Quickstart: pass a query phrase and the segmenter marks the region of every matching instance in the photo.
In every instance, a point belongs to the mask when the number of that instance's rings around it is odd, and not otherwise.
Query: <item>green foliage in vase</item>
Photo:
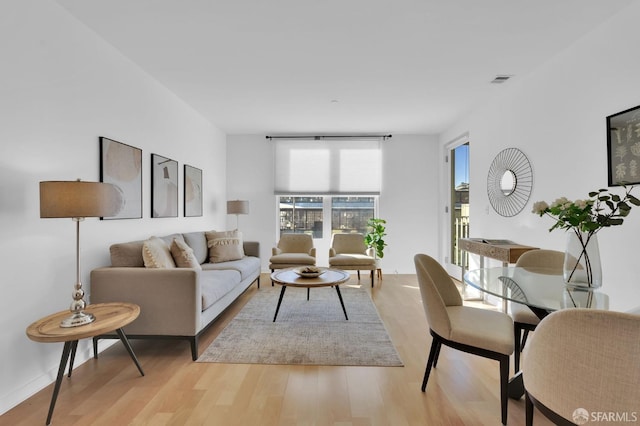
[[[369,228],[369,232],[365,236],[365,244],[370,248],[374,248],[377,258],[383,258],[384,254],[384,247],[388,245],[385,243],[384,238],[387,234],[385,225],[386,224],[386,220],[378,218],[372,218],[368,220],[367,225]]]
[[[628,188],[623,185],[625,192],[622,196],[612,193],[607,189],[601,189],[589,193],[589,199],[571,201],[564,197],[558,198],[550,205],[543,201],[534,203],[532,212],[541,216],[546,215],[551,217],[556,221],[549,231],[560,228],[577,232],[582,232],[591,235],[605,227],[621,225],[629,214],[633,205],[640,206],[640,200],[631,194],[633,186]]]

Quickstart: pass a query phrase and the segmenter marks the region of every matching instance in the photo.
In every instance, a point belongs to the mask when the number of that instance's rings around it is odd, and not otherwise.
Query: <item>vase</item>
[[[602,270],[597,236],[593,233],[574,231],[567,232],[567,239],[563,269],[564,281],[569,288],[573,288],[579,290],[591,290],[596,289],[602,286]]]

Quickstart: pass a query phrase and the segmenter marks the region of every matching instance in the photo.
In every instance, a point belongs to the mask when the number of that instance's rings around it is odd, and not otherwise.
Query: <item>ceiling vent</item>
[[[490,82],[493,84],[501,84],[505,82],[511,78],[513,76],[509,75],[498,75]]]

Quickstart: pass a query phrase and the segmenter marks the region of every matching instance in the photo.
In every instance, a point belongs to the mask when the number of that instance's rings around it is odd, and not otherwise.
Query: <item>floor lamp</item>
[[[48,181],[40,182],[40,218],[71,218],[76,224],[76,283],[72,294],[73,300],[70,307],[71,315],[60,323],[61,327],[75,327],[93,322],[96,318],[91,314],[83,312],[86,305],[80,277],[80,222],[87,217],[107,217],[116,215],[123,206],[123,199],[121,191],[117,186],[111,184],[98,182],[86,182],[79,180],[75,181]]]
[[[236,214],[236,229],[239,229],[239,215],[244,214],[249,214],[249,201],[245,200],[231,200],[227,202],[227,214]]]

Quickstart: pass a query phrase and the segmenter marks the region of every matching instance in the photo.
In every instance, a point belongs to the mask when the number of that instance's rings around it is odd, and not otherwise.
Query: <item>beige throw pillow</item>
[[[142,253],[145,267],[150,268],[175,268],[175,264],[170,252],[169,247],[163,240],[157,237],[151,237],[143,243]]]
[[[242,236],[241,232],[236,230],[232,231],[225,231],[221,232],[211,231],[205,233],[209,250],[210,263],[216,263],[242,259],[244,255]]]
[[[174,238],[171,245],[170,250],[172,256],[174,261],[177,267],[182,268],[191,268],[202,269],[196,258],[193,249],[186,244],[185,242]]]

